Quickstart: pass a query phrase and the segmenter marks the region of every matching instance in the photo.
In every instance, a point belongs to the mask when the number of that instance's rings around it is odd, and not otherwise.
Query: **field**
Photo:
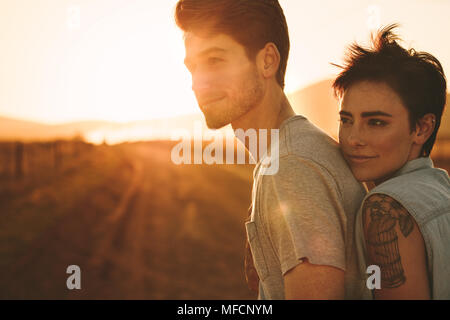
[[[0,299],[252,299],[256,297],[246,287],[243,266],[245,239],[244,223],[251,198],[252,165],[174,165],[170,159],[170,151],[176,142],[160,141],[95,146],[78,141],[64,142],[17,144],[4,142],[0,147]],[[81,290],[68,290],[66,286],[67,275],[66,270],[69,265],[78,265],[81,269]],[[450,169],[450,162],[441,148],[435,161],[436,166]]]
[[[31,173],[20,178],[12,177],[3,178],[0,185],[0,299],[253,299],[253,295],[246,287],[243,269],[245,238],[244,222],[251,197],[251,183],[252,165],[233,166],[175,165],[170,161],[170,151],[174,142],[148,142],[86,148],[76,156],[62,160],[57,169]],[[70,265],[78,265],[81,269],[81,290],[68,290],[66,286],[67,275],[66,268]]]

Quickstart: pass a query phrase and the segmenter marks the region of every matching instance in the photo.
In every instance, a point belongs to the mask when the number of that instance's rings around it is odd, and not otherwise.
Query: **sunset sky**
[[[121,122],[168,117],[199,112],[192,92],[190,76],[183,64],[184,52],[182,37],[173,20],[174,0],[0,0],[0,115],[48,123],[57,123],[82,120],[104,120]],[[287,76],[287,93],[292,92],[316,81],[335,76],[337,71],[329,62],[340,62],[346,46],[354,40],[367,42],[371,28],[395,22],[402,24],[399,32],[406,46],[430,52],[440,60],[447,74],[450,75],[450,43],[447,34],[450,29],[450,1],[440,0],[368,1],[364,0],[342,1],[329,0],[313,1],[279,0],[285,12],[290,30],[291,50]]]

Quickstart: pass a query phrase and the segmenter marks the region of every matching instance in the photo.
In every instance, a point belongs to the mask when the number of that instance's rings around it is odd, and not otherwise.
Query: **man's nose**
[[[204,73],[196,71],[192,75],[192,89],[195,93],[199,93],[210,90],[211,85],[211,81],[208,75]]]

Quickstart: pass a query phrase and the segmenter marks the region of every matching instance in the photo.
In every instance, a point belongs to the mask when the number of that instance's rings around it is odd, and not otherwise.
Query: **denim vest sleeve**
[[[366,198],[373,194],[384,194],[390,196],[401,204],[410,214],[415,220],[419,227],[425,242],[428,274],[430,282],[430,287],[433,299],[450,299],[450,180],[446,171],[431,167],[427,167],[421,169],[406,173],[391,179],[381,184],[375,188],[368,194]]]

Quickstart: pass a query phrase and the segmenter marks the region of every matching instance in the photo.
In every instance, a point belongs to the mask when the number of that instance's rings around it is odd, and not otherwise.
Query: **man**
[[[282,10],[277,0],[179,0],[176,9],[176,23],[185,32],[186,65],[192,75],[192,87],[209,128],[217,129],[231,123],[234,130],[279,130],[279,141],[270,141],[276,148],[268,150],[264,157],[252,156],[259,161],[254,170],[251,219],[246,224],[247,235],[259,281],[259,299],[331,299],[358,298],[354,286],[356,282],[356,265],[354,261],[353,238],[354,217],[364,194],[364,189],[353,177],[340,153],[336,143],[302,116],[296,116],[283,91],[285,74],[290,45],[287,24]],[[266,158],[279,163],[278,172],[265,176],[262,162],[266,163]],[[249,143],[244,140],[245,145],[249,150]]]

